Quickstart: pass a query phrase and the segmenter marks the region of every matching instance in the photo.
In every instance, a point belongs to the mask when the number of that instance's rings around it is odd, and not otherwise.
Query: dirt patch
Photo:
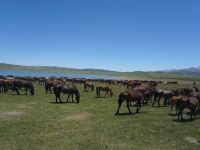
[[[70,116],[65,117],[64,116],[63,121],[81,121],[85,120],[91,116],[92,115],[86,112],[84,112],[82,113],[73,114]]]
[[[9,116],[20,116],[24,113],[22,112],[13,111],[11,112],[5,112],[1,113],[2,115]]]
[[[196,144],[200,144],[198,140],[192,137],[187,137],[184,139],[190,143]]]

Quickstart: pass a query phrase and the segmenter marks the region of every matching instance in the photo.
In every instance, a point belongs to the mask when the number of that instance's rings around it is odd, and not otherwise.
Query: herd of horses
[[[152,107],[155,107],[156,102],[158,107],[162,107],[160,101],[163,100],[163,107],[169,105],[171,106],[170,115],[175,107],[176,110],[177,120],[183,120],[183,110],[186,108],[191,109],[190,118],[191,119],[196,116],[199,111],[200,107],[200,94],[198,89],[195,83],[189,88],[179,88],[170,90],[158,89],[157,86],[163,81],[150,81],[128,80],[114,80],[92,79],[86,79],[59,77],[61,78],[53,77],[46,78],[44,77],[27,77],[5,76],[0,76],[0,93],[6,93],[10,90],[15,91],[17,95],[20,95],[23,90],[26,96],[29,90],[30,95],[35,95],[34,85],[35,81],[39,83],[39,85],[43,86],[46,94],[54,92],[56,103],[63,102],[61,99],[61,94],[67,94],[67,104],[69,101],[70,96],[73,104],[75,95],[76,104],[80,102],[80,92],[76,86],[76,84],[83,84],[84,92],[96,91],[96,97],[101,98],[103,92],[105,98],[109,97],[113,97],[113,91],[110,85],[122,85],[126,87],[125,91],[120,93],[118,99],[118,107],[116,115],[120,115],[120,108],[125,100],[129,114],[132,114],[130,107],[136,106],[136,113],[138,113],[143,106],[151,104]],[[178,84],[178,82],[165,82],[168,84]],[[94,84],[92,83],[98,83],[98,85]]]

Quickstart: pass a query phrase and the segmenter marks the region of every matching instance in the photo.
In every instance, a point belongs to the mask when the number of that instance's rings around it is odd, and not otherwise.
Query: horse
[[[173,96],[171,99],[171,106],[170,115],[171,115],[174,107],[177,106],[178,102],[182,100],[182,96]],[[177,113],[177,107],[176,109],[176,115]]]
[[[187,108],[191,110],[190,116],[190,120],[192,120],[192,118],[193,114],[196,119],[198,105],[199,105],[198,99],[196,97],[192,96],[193,97],[186,97],[181,99],[183,100],[178,101],[177,106],[178,115],[177,120],[180,121],[180,116],[182,121],[183,120],[183,116],[182,114],[184,109]]]
[[[101,91],[105,91],[105,97],[107,97],[108,96],[109,98],[109,94],[110,92],[110,96],[113,97],[113,92],[109,85],[100,85],[96,87],[96,90],[97,98],[101,97]]]
[[[169,104],[170,99],[174,96],[174,92],[170,90],[157,90],[156,92],[155,90],[154,96],[154,100],[152,106],[153,108],[154,106],[154,105],[157,100],[158,97],[158,105],[160,108],[160,101],[162,97],[164,100],[164,107],[166,107],[168,101]]]
[[[119,114],[119,111],[124,100],[126,100],[127,106],[129,113],[129,114],[133,114],[132,113],[130,109],[130,102],[136,102],[137,110],[136,108],[136,113],[138,113],[142,106],[142,101],[143,99],[142,94],[141,92],[133,91],[126,91],[121,93],[120,93],[118,101],[118,109],[116,114]]]
[[[25,89],[25,95],[27,95],[27,91],[29,90],[30,94],[33,95],[34,95],[34,86],[32,82],[28,81],[18,80],[14,80],[13,83],[13,88],[12,86],[13,90],[15,90],[18,96],[19,95],[20,95],[19,89],[20,91],[22,87],[23,88]]]
[[[47,94],[49,90],[50,93],[52,93],[53,81],[48,80],[44,82],[46,83],[44,85],[46,94]]]
[[[54,93],[56,97],[56,103],[57,103],[59,98],[60,102],[62,102],[61,97],[60,99],[60,95],[61,93],[66,94],[68,94],[67,103],[70,97],[71,95],[72,97],[72,101],[74,104],[73,98],[75,94],[76,98],[76,102],[79,103],[80,101],[80,95],[79,91],[75,85],[68,85],[66,86],[62,84],[57,84],[53,89]]]
[[[84,92],[88,92],[90,88],[92,92],[93,90],[94,92],[94,85],[90,82],[85,82],[84,85]]]

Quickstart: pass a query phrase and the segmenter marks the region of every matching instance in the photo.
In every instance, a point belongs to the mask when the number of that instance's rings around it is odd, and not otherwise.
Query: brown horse
[[[96,87],[96,90],[97,98],[101,97],[101,91],[104,91],[105,93],[105,97],[107,97],[108,96],[109,98],[109,94],[110,92],[110,96],[113,97],[113,92],[109,85],[100,85]]]
[[[54,93],[56,97],[56,102],[57,104],[57,99],[61,100],[59,101],[62,102],[61,97],[60,99],[60,95],[61,93],[66,94],[68,94],[67,103],[70,97],[71,95],[72,97],[72,102],[74,102],[73,99],[74,94],[76,97],[76,102],[79,103],[80,99],[80,95],[79,91],[76,87],[75,85],[68,85],[66,86],[62,84],[57,84],[53,89]]]
[[[180,96],[173,96],[171,99],[171,106],[170,115],[171,115],[174,107],[177,106],[178,102],[182,100],[182,97]],[[176,109],[176,115],[177,113],[177,107]]]
[[[141,92],[133,91],[124,91],[126,92],[122,92],[119,96],[118,103],[118,109],[116,114],[119,114],[119,111],[124,100],[126,100],[128,110],[130,114],[132,113],[130,109],[130,102],[136,102],[137,110],[136,108],[136,113],[138,113],[142,106],[142,101],[143,99],[142,94]]]
[[[181,116],[181,120],[183,120],[183,116],[182,114],[184,109],[187,108],[191,110],[190,117],[191,121],[192,119],[193,114],[196,118],[196,116],[199,103],[197,98],[193,96],[194,97],[185,97],[178,101],[177,104],[178,117],[177,118],[178,122],[179,121]]]
[[[94,85],[90,82],[85,82],[84,85],[84,92],[89,92],[89,90],[94,91]]]

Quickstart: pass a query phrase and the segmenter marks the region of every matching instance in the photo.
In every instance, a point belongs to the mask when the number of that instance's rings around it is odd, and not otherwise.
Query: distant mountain
[[[3,70],[25,71],[34,72],[40,72],[59,73],[72,73],[79,74],[98,75],[107,75],[117,77],[132,77],[160,79],[170,79],[168,80],[175,79],[181,79],[190,78],[192,81],[195,77],[196,78],[200,79],[200,67],[193,67],[186,69],[176,69],[172,70],[154,71],[143,71],[123,72],[113,71],[101,69],[84,69],[68,68],[52,66],[25,66],[9,64],[4,63],[0,63],[0,71]]]
[[[17,65],[2,63],[0,63],[0,70],[8,70],[25,71],[39,71],[54,72],[67,73],[71,73],[88,74],[114,74],[119,73],[119,72],[107,70],[101,69],[84,69],[68,68],[52,66],[27,66]]]
[[[179,74],[194,75],[200,75],[200,66],[198,67],[192,67],[183,69],[179,69],[167,70],[163,72],[165,72]]]

